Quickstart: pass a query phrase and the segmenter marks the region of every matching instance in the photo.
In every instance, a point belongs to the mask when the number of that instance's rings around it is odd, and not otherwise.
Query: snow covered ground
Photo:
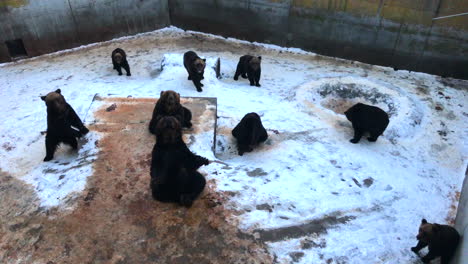
[[[73,210],[68,198],[84,189],[87,177],[92,175],[92,163],[99,149],[94,142],[100,136],[93,132],[87,135],[77,155],[65,147],[58,150],[52,163],[42,163],[45,154],[44,137],[40,132],[46,129],[45,105],[39,96],[60,88],[66,99],[86,122],[92,120],[92,111],[88,111],[94,95],[128,97],[158,97],[161,90],[174,89],[183,96],[218,97],[217,141],[213,142],[207,131],[190,149],[211,159],[218,158],[229,165],[212,164],[202,169],[209,179],[215,179],[219,190],[232,195],[227,207],[234,209],[242,230],[253,234],[267,244],[279,263],[419,263],[416,256],[408,249],[416,244],[415,237],[421,217],[433,222],[446,223],[454,218],[454,200],[460,190],[467,164],[468,132],[467,81],[449,80],[426,74],[403,71],[320,56],[299,50],[246,42],[172,28],[92,45],[28,60],[0,65],[0,87],[2,119],[0,129],[0,169],[33,185],[45,209],[56,206]],[[357,101],[379,106],[391,115],[389,127],[376,143],[370,143],[364,137],[358,145],[349,143],[354,131],[342,113]],[[258,112],[269,133],[269,140],[253,152],[238,156],[231,130],[247,112]],[[244,78],[236,82],[232,79],[239,56],[250,53],[262,55],[261,87],[251,87]],[[191,48],[207,59],[203,92],[199,94],[188,78],[182,63],[183,53]],[[126,51],[132,72],[132,77],[120,76],[112,68],[109,53],[119,46]],[[217,57],[221,58],[221,79],[216,78],[213,68]],[[216,148],[213,154],[211,147],[214,142]]]

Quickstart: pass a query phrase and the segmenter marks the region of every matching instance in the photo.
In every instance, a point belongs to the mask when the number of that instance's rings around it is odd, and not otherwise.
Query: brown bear
[[[188,80],[192,80],[198,92],[203,92],[201,87],[205,86],[200,81],[204,79],[204,71],[206,64],[206,59],[202,59],[193,51],[189,51],[184,54],[184,57],[183,62],[188,74]]]
[[[357,103],[350,108],[344,113],[349,121],[351,122],[354,130],[354,137],[349,141],[352,143],[358,143],[363,134],[367,132],[371,135],[368,137],[368,141],[373,142],[377,141],[377,138],[384,132],[387,127],[389,123],[389,118],[387,113],[381,109],[377,107],[364,104],[360,103]]]
[[[260,117],[257,113],[252,112],[245,115],[237,126],[232,130],[232,134],[237,140],[238,153],[241,157],[245,152],[251,152],[256,145],[267,140],[268,135],[265,129],[262,124]]]
[[[178,120],[172,116],[164,116],[159,119],[156,126],[156,143],[152,152],[152,159],[150,173],[151,177],[150,186],[153,198],[162,202],[174,202],[187,207],[190,207],[194,201],[204,189],[206,182],[205,178],[197,170],[200,166],[210,164],[209,160],[203,157],[196,155],[189,150],[182,138],[182,129]]]
[[[88,133],[89,131],[84,125],[74,110],[65,100],[59,89],[54,92],[50,92],[45,96],[41,96],[41,99],[46,102],[47,110],[47,132],[45,141],[46,149],[46,156],[43,161],[50,161],[53,157],[57,146],[62,142],[70,145],[73,149],[77,149],[77,141],[76,139]]]
[[[113,65],[113,69],[117,70],[118,74],[118,75],[122,75],[122,71],[121,68],[124,68],[127,74],[127,76],[131,76],[130,69],[128,62],[126,58],[126,54],[123,49],[118,48],[114,50],[111,55]]]
[[[244,78],[248,78],[251,86],[255,86],[259,87],[261,86],[259,82],[261,73],[261,62],[262,56],[257,56],[259,57],[249,55],[245,55],[241,57],[240,57],[234,77],[234,80],[238,80],[239,75]]]
[[[192,114],[190,110],[180,104],[180,94],[171,90],[166,91],[161,91],[160,97],[155,106],[153,113],[152,118],[149,125],[149,130],[152,134],[156,134],[156,126],[160,118],[164,116],[173,116],[178,119],[182,126],[188,128],[192,127],[191,118],[192,120]]]
[[[425,263],[428,263],[437,257],[441,256],[441,264],[449,264],[450,260],[454,254],[460,239],[460,236],[457,231],[453,227],[446,225],[442,225],[434,223],[428,223],[426,219],[422,219],[418,234],[416,237],[418,241],[417,245],[410,249],[417,254],[424,247],[428,246],[430,252],[425,256],[420,259]]]

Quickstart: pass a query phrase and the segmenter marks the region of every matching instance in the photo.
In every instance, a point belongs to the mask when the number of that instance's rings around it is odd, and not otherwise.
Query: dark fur
[[[345,114],[347,118],[352,124],[354,131],[354,138],[349,141],[353,143],[358,143],[363,134],[367,132],[370,134],[369,141],[373,142],[377,141],[378,137],[384,132],[387,127],[389,123],[389,118],[387,113],[381,109],[377,107],[364,104],[360,103],[357,103],[346,111]]]
[[[437,257],[441,256],[441,264],[449,264],[450,259],[452,258],[455,252],[459,242],[460,236],[456,230],[452,227],[447,225],[433,224],[427,222],[424,218],[421,223],[417,237],[418,242],[416,246],[410,249],[417,254],[424,247],[428,246],[429,250],[428,254],[420,259],[425,263],[428,263]]]
[[[183,141],[182,136],[182,132],[180,124],[176,118],[171,116],[163,117],[158,121],[156,131],[157,140],[152,152],[151,175],[151,181],[150,185],[153,198],[162,202],[174,202],[184,206],[190,207],[194,201],[204,189],[206,182],[204,177],[196,170],[203,165],[208,165],[209,161],[205,158],[192,153]]]
[[[189,51],[184,54],[184,66],[186,69],[188,73],[188,80],[192,80],[198,92],[203,92],[201,87],[205,86],[200,81],[204,79],[204,71],[206,64],[206,59],[201,59],[196,53],[192,51]]]
[[[160,97],[155,106],[153,113],[152,118],[149,125],[149,129],[151,133],[156,134],[156,126],[160,118],[167,116],[172,116],[176,117],[183,127],[189,128],[192,127],[191,118],[192,120],[192,114],[190,110],[180,104],[180,95],[174,91],[169,90],[167,91],[161,91]]]
[[[234,80],[238,80],[239,75],[243,77],[244,78],[248,78],[251,86],[255,86],[259,87],[261,86],[259,82],[260,81],[261,69],[261,56],[257,57],[256,57],[249,55],[245,55],[241,57],[240,57],[234,78]]]
[[[130,69],[128,62],[126,58],[126,54],[122,49],[118,48],[113,51],[111,56],[113,65],[113,69],[117,70],[118,74],[122,76],[122,72],[121,68],[124,68],[127,74],[127,76],[131,76]],[[118,54],[122,55],[120,61],[119,58]]]
[[[232,130],[232,134],[237,140],[238,154],[242,156],[246,152],[251,152],[255,146],[264,141],[268,138],[268,134],[263,126],[259,115],[255,113],[250,113],[245,115],[237,126]]]
[[[62,142],[69,145],[74,149],[77,149],[77,141],[76,139],[88,133],[89,131],[84,125],[74,110],[65,100],[59,89],[44,96],[40,98],[45,101],[47,108],[47,131],[45,143],[46,145],[46,156],[43,161],[50,161],[53,157],[57,146]]]

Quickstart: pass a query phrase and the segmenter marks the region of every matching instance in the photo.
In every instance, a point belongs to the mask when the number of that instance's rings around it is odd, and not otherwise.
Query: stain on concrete
[[[0,8],[5,7],[17,8],[28,5],[29,4],[29,0],[4,0],[0,1]]]

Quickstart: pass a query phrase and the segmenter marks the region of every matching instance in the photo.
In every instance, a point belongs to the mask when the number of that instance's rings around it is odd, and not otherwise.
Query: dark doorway
[[[10,56],[12,59],[16,59],[26,57],[28,56],[23,43],[22,39],[17,39],[15,40],[10,40],[5,42],[7,46]]]

